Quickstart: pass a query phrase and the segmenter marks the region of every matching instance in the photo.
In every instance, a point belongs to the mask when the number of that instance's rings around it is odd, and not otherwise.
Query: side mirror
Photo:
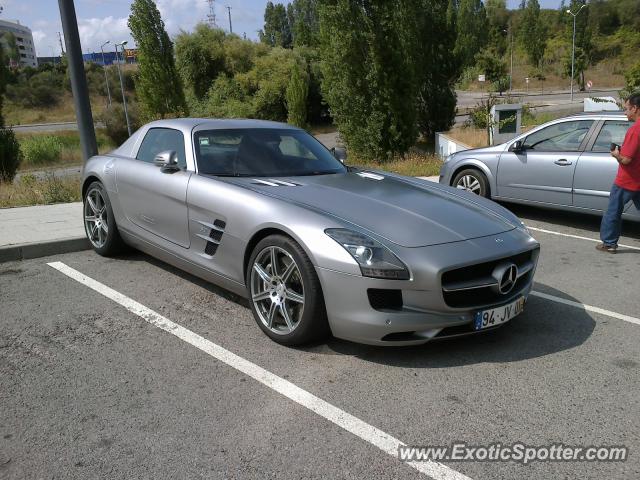
[[[523,141],[521,140],[517,140],[509,146],[508,151],[510,152],[519,153],[524,151],[525,150]]]
[[[345,162],[347,158],[347,152],[345,148],[341,147],[334,147],[330,150],[334,157],[340,161],[340,162],[345,163]]]
[[[177,153],[174,151],[164,151],[157,154],[154,159],[154,165],[159,166],[164,171],[174,171],[179,170],[177,157]]]

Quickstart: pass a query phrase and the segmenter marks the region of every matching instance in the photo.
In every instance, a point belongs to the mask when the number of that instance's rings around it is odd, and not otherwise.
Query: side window
[[[184,138],[183,133],[177,130],[166,128],[152,128],[146,134],[138,151],[136,159],[149,163],[153,163],[156,155],[161,152],[171,150],[177,153],[178,166],[181,168],[186,168],[186,162]]]
[[[549,151],[560,152],[577,151],[593,123],[593,120],[579,120],[553,124],[528,136],[525,141],[524,145],[526,149],[538,151]]]
[[[606,121],[600,131],[592,148],[592,152],[609,152],[611,143],[615,143],[621,146],[627,131],[631,126],[633,122],[620,120],[616,120],[614,121]]]

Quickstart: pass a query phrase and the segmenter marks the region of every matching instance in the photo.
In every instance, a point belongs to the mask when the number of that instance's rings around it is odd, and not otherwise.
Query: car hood
[[[471,194],[422,180],[388,174],[384,172],[369,172],[363,171],[328,175],[279,178],[233,179],[233,183],[240,184],[255,191],[331,215],[369,231],[393,243],[406,247],[419,247],[460,241],[497,234],[511,230],[517,226],[517,221],[502,214],[503,207]]]

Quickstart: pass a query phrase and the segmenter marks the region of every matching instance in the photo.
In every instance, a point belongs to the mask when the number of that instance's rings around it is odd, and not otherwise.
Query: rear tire
[[[255,320],[264,333],[277,343],[290,346],[300,345],[321,340],[328,335],[329,330],[323,294],[315,269],[303,249],[292,239],[283,235],[272,235],[258,242],[251,255],[246,273],[248,298]]]
[[[112,256],[122,251],[124,247],[124,243],[120,237],[109,198],[105,189],[101,182],[96,181],[91,183],[87,189],[83,199],[83,220],[85,228],[85,232],[94,250],[101,256]]]
[[[466,169],[459,172],[453,179],[452,186],[461,189],[467,190],[480,196],[488,198],[490,197],[489,192],[488,181],[485,175],[477,169]]]

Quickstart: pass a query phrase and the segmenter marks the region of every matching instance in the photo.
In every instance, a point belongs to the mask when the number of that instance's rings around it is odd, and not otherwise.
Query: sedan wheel
[[[251,307],[259,327],[271,338],[279,343],[287,345],[296,345],[318,340],[327,334],[328,329],[323,297],[318,278],[312,265],[303,249],[290,238],[280,235],[274,235],[261,240],[252,252],[247,271],[247,284]]]
[[[466,169],[457,174],[453,180],[452,185],[459,189],[463,189],[480,196],[489,197],[488,184],[486,177],[480,172],[474,169]]]

